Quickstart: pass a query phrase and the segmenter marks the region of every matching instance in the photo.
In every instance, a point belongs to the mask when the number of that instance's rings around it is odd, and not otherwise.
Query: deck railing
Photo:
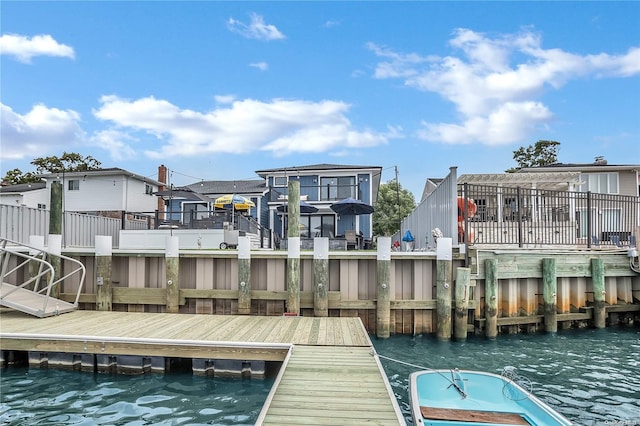
[[[502,187],[465,184],[459,187],[459,196],[473,199],[479,210],[473,217],[464,217],[465,228],[469,230],[474,244],[507,244],[520,246],[565,245],[591,247],[595,245],[634,245],[635,233],[640,223],[640,197],[583,192],[555,191],[515,187]]]

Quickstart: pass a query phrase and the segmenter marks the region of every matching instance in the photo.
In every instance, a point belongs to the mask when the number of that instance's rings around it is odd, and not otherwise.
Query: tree
[[[31,163],[37,167],[36,173],[40,174],[49,173],[72,172],[95,170],[99,170],[102,163],[90,156],[83,157],[82,155],[75,153],[70,153],[64,152],[61,157],[57,157],[53,156],[49,157],[42,157],[34,159]]]
[[[395,180],[391,180],[386,183],[381,184],[379,189],[378,196],[373,215],[373,229],[374,235],[380,235],[387,236],[391,235],[399,230],[401,220],[408,216],[415,208],[415,200],[413,195],[410,191],[403,189],[399,182]]]
[[[11,185],[16,184],[36,182],[41,182],[40,174],[50,173],[72,172],[94,170],[99,170],[102,163],[90,156],[83,157],[82,155],[75,153],[70,153],[64,152],[61,157],[49,156],[51,157],[40,157],[33,160],[31,164],[37,167],[35,173],[30,172],[24,173],[18,168],[8,171],[2,181],[5,184]]]
[[[518,164],[518,166],[505,171],[508,173],[512,173],[524,168],[540,166],[544,166],[557,163],[558,159],[558,153],[560,142],[547,140],[539,140],[533,146],[531,145],[525,148],[521,147],[517,150],[513,152],[513,158]]]

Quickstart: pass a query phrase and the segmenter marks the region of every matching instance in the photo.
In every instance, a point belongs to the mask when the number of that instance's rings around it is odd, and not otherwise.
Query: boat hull
[[[417,426],[432,426],[461,425],[478,426],[501,425],[530,425],[559,426],[572,425],[569,421],[510,378],[491,373],[463,370],[428,370],[410,374],[410,394],[413,423]]]

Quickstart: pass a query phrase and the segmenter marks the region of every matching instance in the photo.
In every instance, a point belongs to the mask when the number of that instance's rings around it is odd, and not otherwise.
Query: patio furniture
[[[345,232],[345,238],[346,242],[347,250],[354,249],[352,250],[358,249],[358,240],[357,235],[355,230],[348,230],[346,231]]]

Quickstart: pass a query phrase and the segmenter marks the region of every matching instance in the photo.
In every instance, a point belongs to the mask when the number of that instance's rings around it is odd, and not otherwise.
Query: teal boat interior
[[[572,425],[569,421],[531,393],[529,381],[518,380],[512,370],[505,370],[508,374],[499,375],[491,373],[461,370],[430,370],[413,373],[410,377],[410,392],[412,413],[415,425],[443,426],[460,425],[480,426],[499,425]]]

